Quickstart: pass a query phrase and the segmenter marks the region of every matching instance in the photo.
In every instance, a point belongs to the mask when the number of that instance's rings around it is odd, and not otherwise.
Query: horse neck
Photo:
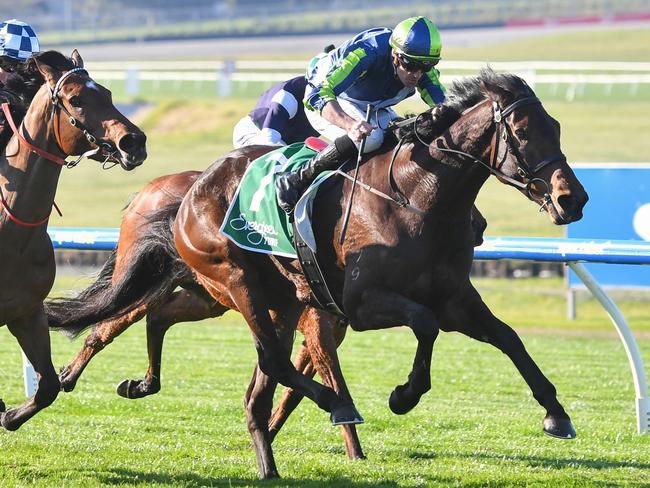
[[[487,102],[481,102],[461,116],[448,130],[430,144],[429,149],[418,144],[413,147],[411,155],[402,159],[413,161],[406,164],[410,187],[406,193],[412,204],[431,214],[439,217],[443,214],[452,219],[463,219],[467,218],[480,189],[491,174],[482,166],[459,156],[434,150],[436,145],[465,152],[484,161],[489,160],[491,139],[494,132],[491,107]]]
[[[45,159],[34,153],[14,134],[5,148],[4,156],[0,162],[0,178],[4,178],[5,182],[1,183],[4,196],[9,207],[14,214],[19,215],[22,220],[31,221],[42,219],[50,212],[53,204],[61,168],[61,166]],[[37,94],[31,104],[19,128],[25,138],[34,146],[52,154],[61,154],[55,139],[51,121],[49,115],[48,91],[45,86]]]

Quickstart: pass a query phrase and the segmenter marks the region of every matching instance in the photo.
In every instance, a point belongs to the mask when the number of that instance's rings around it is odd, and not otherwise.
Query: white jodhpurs
[[[255,144],[266,145],[285,145],[284,141],[282,141],[280,134],[276,131],[272,129],[266,129],[260,130],[249,116],[247,115],[236,124],[233,130],[233,147],[236,149],[246,146]]]
[[[384,132],[390,122],[399,116],[392,108],[381,108],[371,112],[369,121],[375,128],[366,138],[366,142],[364,148],[364,153],[370,152],[379,148],[383,142],[384,138]],[[308,119],[315,130],[328,140],[333,141],[337,138],[347,134],[345,130],[331,123],[324,118],[317,112],[310,110],[305,110]],[[367,104],[358,104],[342,99],[336,99],[346,114],[356,120],[365,120],[366,110]]]

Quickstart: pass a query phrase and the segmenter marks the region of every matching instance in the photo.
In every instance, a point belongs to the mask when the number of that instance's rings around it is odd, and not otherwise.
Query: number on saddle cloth
[[[303,143],[295,143],[269,152],[251,163],[245,173],[235,194],[222,225],[220,232],[240,247],[252,251],[295,258],[296,253],[293,241],[293,231],[286,213],[278,207],[273,181],[276,173],[283,171],[292,171],[314,156],[314,149]]]

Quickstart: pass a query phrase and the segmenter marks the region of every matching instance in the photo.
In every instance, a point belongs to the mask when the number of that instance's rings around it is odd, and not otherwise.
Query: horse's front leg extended
[[[414,332],[418,341],[418,346],[411,371],[405,384],[397,386],[390,396],[389,405],[392,411],[397,414],[405,414],[418,404],[422,395],[431,389],[430,371],[432,351],[435,340],[439,332],[438,320],[430,309],[395,292],[379,289],[366,289],[361,295],[361,300],[357,303],[349,299],[344,305],[346,310],[352,310],[351,327],[355,330],[374,330],[388,328],[403,325],[409,326]]]
[[[555,386],[548,380],[525,349],[523,342],[512,328],[494,316],[482,300],[476,290],[470,286],[465,294],[448,302],[442,318],[446,326],[464,333],[476,339],[492,344],[509,357],[530,388],[534,397],[542,407],[546,408],[546,415],[543,422],[544,432],[552,436],[562,438],[574,438],[576,433],[568,415],[558,400]]]
[[[57,396],[60,389],[60,384],[55,370],[52,364],[48,323],[42,305],[40,305],[36,312],[25,318],[7,324],[10,331],[16,338],[20,346],[36,371],[38,378],[38,388],[35,396],[16,408],[5,411],[0,414],[0,424],[8,430],[16,430],[38,412],[53,403]]]
[[[335,415],[354,415],[355,412],[344,413],[350,410],[349,402],[341,398],[330,388],[324,386],[298,372],[290,361],[290,354],[281,346],[270,314],[264,287],[256,280],[256,273],[254,269],[244,269],[224,263],[223,267],[217,270],[215,274],[221,277],[225,277],[227,293],[234,306],[243,316],[251,330],[258,355],[258,364],[261,371],[284,386],[292,388],[313,401],[322,409]],[[218,299],[218,290],[223,286],[220,281],[212,281],[207,277],[201,275],[200,280],[206,286],[206,290],[216,294],[215,299]]]

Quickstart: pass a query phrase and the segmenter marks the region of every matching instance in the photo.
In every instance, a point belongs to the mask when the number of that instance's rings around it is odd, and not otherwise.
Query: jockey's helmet
[[[401,57],[433,64],[440,60],[441,48],[441,39],[439,31],[432,21],[425,17],[421,16],[406,19],[397,24],[392,33],[389,41],[390,45],[395,51]]]
[[[40,50],[38,39],[31,25],[15,19],[11,19],[0,23],[0,57],[9,58],[17,61],[24,62]]]

